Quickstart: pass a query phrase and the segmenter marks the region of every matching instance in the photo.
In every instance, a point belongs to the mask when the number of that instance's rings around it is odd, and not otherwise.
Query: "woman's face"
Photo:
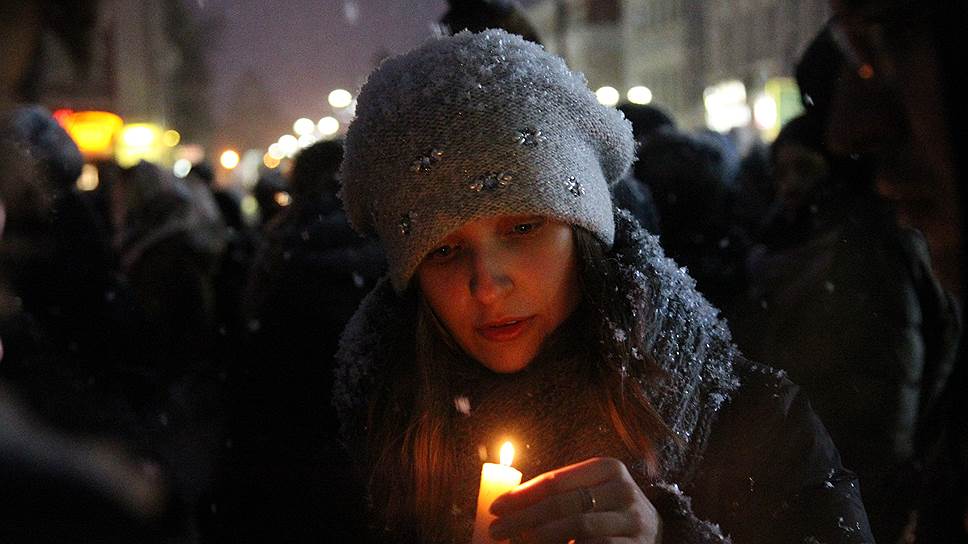
[[[432,309],[463,350],[490,370],[500,373],[513,373],[526,368],[538,352],[543,342],[575,310],[580,300],[575,247],[571,226],[540,216],[515,216],[505,215],[483,218],[467,223],[444,238],[435,250],[425,257],[416,273],[421,291]]]

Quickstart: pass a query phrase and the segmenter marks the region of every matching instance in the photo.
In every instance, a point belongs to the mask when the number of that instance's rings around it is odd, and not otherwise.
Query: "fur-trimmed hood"
[[[661,452],[664,479],[681,483],[688,481],[703,451],[715,414],[739,383],[733,371],[733,361],[738,355],[725,322],[718,317],[718,313],[695,288],[695,284],[686,271],[664,256],[657,238],[644,231],[627,212],[618,209],[615,213],[616,232],[615,245],[608,255],[619,260],[622,276],[619,282],[636,309],[634,318],[645,321],[640,329],[650,335],[645,340],[664,375],[660,380],[645,381],[645,368],[629,368],[629,374],[641,385],[667,425],[679,439],[667,441]],[[395,293],[388,280],[384,278],[364,300],[344,331],[338,351],[333,401],[340,418],[343,436],[353,441],[365,432],[366,400],[382,370],[402,351],[398,348],[413,340],[413,304]],[[617,329],[614,334],[621,336],[631,332]],[[642,359],[633,355],[633,361]]]

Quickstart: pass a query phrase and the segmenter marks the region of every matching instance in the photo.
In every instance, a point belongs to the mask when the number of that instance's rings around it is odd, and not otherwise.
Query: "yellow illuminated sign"
[[[151,123],[133,123],[124,125],[116,148],[115,158],[120,166],[127,168],[133,166],[142,160],[159,164],[161,163],[167,148],[164,144],[162,127]]]
[[[113,113],[102,111],[85,111],[73,112],[62,110],[55,116],[74,141],[84,156],[88,158],[104,158],[110,156],[113,150],[116,135],[123,125],[122,118]]]
[[[794,79],[786,77],[770,78],[765,84],[764,93],[773,100],[776,106],[776,123],[761,134],[766,141],[773,141],[784,124],[791,119],[801,114],[803,110],[799,89]]]

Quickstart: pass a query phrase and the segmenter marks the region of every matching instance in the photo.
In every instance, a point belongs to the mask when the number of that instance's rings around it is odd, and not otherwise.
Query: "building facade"
[[[127,121],[146,122],[165,124],[169,113],[168,98],[171,94],[171,76],[177,64],[177,55],[166,34],[166,15],[163,2],[141,2],[129,0],[103,0],[99,6],[97,22],[92,34],[89,70],[80,75],[68,56],[55,39],[45,39],[43,78],[40,101],[54,108],[64,107],[74,109],[102,109],[117,113]]]
[[[534,4],[528,9],[529,16],[549,49],[565,57],[572,68],[584,72],[592,89],[608,84],[622,92],[638,84],[652,90],[653,103],[667,109],[685,127],[695,128],[707,125],[707,113],[703,98],[706,90],[722,82],[737,81],[743,83],[750,108],[767,83],[778,78],[791,77],[797,59],[831,14],[827,0],[545,0]]]

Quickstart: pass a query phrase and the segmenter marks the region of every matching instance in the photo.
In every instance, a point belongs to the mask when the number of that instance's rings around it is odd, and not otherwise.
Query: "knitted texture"
[[[378,235],[387,254],[394,289],[403,292],[420,262],[445,235],[472,220],[493,215],[536,214],[585,227],[610,247],[615,236],[609,187],[627,171],[635,155],[630,125],[618,110],[600,105],[581,74],[569,71],[562,59],[543,50],[541,46],[497,29],[435,38],[407,54],[389,59],[373,72],[359,94],[355,119],[347,131],[341,197],[353,227],[363,235]]]

